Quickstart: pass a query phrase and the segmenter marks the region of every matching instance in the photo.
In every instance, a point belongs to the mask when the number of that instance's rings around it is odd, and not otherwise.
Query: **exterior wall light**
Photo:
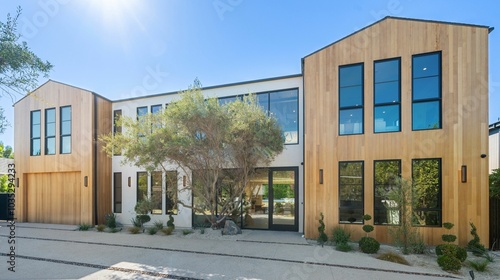
[[[466,165],[462,165],[461,168],[461,181],[462,183],[466,183],[467,181],[467,167]]]
[[[319,184],[323,184],[323,169],[320,169],[319,172]]]
[[[183,187],[187,186],[186,185],[187,178],[184,174],[183,179]]]
[[[84,183],[83,181],[84,187],[88,187],[88,176],[84,176]]]
[[[131,178],[129,175],[128,180],[128,187],[131,187]]]

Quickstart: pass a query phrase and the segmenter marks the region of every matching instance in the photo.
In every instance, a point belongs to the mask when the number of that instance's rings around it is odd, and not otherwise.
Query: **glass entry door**
[[[243,199],[243,228],[298,231],[297,203],[298,199],[297,191],[298,173],[298,168],[264,168],[258,170],[251,182],[247,186]]]

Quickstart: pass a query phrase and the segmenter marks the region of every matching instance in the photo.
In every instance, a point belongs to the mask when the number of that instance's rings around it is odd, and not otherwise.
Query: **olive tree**
[[[194,85],[187,90],[179,93],[180,98],[168,105],[166,109],[154,114],[148,114],[139,118],[131,117],[122,117],[118,122],[123,128],[123,132],[115,135],[101,135],[100,140],[104,142],[104,148],[108,155],[113,155],[113,150],[120,149],[125,162],[131,163],[148,171],[161,170],[167,171],[172,165],[188,174],[192,174],[193,180],[187,175],[187,185],[180,191],[188,191],[202,201],[196,204],[177,198],[177,203],[204,215],[214,229],[238,208],[246,186],[258,166],[266,166],[283,150],[284,140],[282,131],[276,119],[269,117],[256,102],[255,96],[249,95],[239,100],[221,105],[216,98],[204,98],[199,80],[195,80]],[[226,184],[222,191],[220,182],[223,177],[227,178],[230,173],[231,184]],[[223,199],[217,198],[223,191],[225,195]]]

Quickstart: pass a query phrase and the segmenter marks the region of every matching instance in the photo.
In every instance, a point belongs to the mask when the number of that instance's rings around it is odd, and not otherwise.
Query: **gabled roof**
[[[428,20],[409,18],[389,16],[387,16],[361,29],[342,38],[328,45],[313,52],[309,54],[302,58],[304,59],[325,49],[341,41],[362,31],[382,22],[389,19],[403,20],[408,21],[413,21],[431,23],[435,23],[453,25],[467,26],[471,27],[486,28],[488,29],[490,34],[493,31],[494,27],[489,27],[489,26],[469,24],[452,22],[440,21],[432,20]]]
[[[46,81],[46,82],[39,86],[35,89],[13,104],[13,107],[18,103],[29,96],[42,87],[51,82],[70,87],[85,91],[104,99],[110,102],[113,102],[107,98],[92,91],[75,86],[64,83],[50,79]]]

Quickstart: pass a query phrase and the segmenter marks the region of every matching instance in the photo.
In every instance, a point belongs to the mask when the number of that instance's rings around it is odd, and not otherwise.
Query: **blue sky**
[[[301,58],[388,15],[394,16],[485,25],[498,28],[489,36],[490,92],[490,124],[500,118],[500,4],[494,0],[459,1],[417,0],[310,1],[220,0],[40,0],[36,1],[4,0],[0,8],[0,18],[4,22],[7,13],[14,14],[17,6],[21,6],[23,10],[19,23],[19,30],[30,47],[42,59],[50,61],[55,67],[48,78],[93,91],[112,100],[164,92],[178,91],[187,88],[197,76],[204,86],[208,86],[301,73]],[[8,97],[1,97],[0,102],[6,111],[6,115],[13,124],[12,100]],[[13,145],[13,129],[9,128],[0,138],[7,145]],[[41,78],[40,85],[47,80]]]

